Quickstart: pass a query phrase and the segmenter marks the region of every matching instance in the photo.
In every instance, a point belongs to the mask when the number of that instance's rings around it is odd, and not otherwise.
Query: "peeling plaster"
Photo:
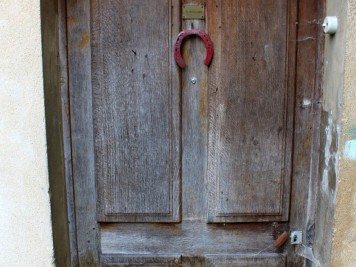
[[[334,123],[330,115],[328,118],[327,124],[325,128],[325,143],[324,160],[321,185],[323,192],[327,194],[331,194],[335,203],[335,199],[337,187],[336,180],[336,176],[338,172],[339,161],[338,142],[340,134],[340,126]]]
[[[350,140],[346,142],[344,150],[344,156],[346,159],[356,161],[356,140]]]
[[[348,0],[342,5],[348,12],[343,16],[339,16],[340,20],[345,22],[340,28],[341,33],[344,32],[345,36],[345,50],[341,58],[344,58],[345,64],[337,67],[342,71],[343,87],[339,91],[342,98],[335,100],[342,104],[342,108],[338,115],[341,122],[342,128],[340,143],[344,146],[340,148],[341,152],[337,185],[338,189],[336,198],[335,221],[333,236],[332,257],[332,262],[330,266],[341,267],[352,267],[356,266],[356,242],[352,242],[356,236],[356,154],[356,136],[356,89],[355,91],[356,78],[355,74],[356,64],[356,0]],[[334,1],[339,5],[341,3]]]

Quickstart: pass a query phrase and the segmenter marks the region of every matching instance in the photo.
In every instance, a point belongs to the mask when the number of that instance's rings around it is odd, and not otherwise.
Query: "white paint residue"
[[[270,57],[271,53],[271,49],[269,45],[267,44],[265,45],[264,46],[264,61],[265,59],[266,63],[269,63],[269,60],[271,56]]]
[[[344,152],[344,157],[347,159],[351,160],[356,161],[356,140],[350,140],[346,142]]]
[[[323,172],[322,181],[321,183],[323,191],[326,193],[328,192],[328,169],[329,161],[331,157],[330,150],[332,139],[331,129],[332,125],[332,121],[330,117],[328,119],[328,124],[325,129],[325,135],[326,139],[325,148],[325,155],[324,164],[325,166]]]
[[[326,139],[325,146],[325,156],[324,163],[325,167],[324,168],[322,177],[321,186],[324,192],[327,193],[329,192],[329,168],[333,168],[335,169],[335,173],[338,173],[339,161],[339,155],[338,150],[339,144],[338,142],[336,143],[337,147],[336,146],[336,151],[333,151],[332,147],[332,143],[333,139],[332,130],[333,126],[335,127],[337,135],[337,140],[339,140],[340,132],[340,127],[338,126],[333,125],[333,122],[331,116],[328,119],[328,124],[325,129],[325,135]],[[335,199],[336,195],[335,192],[337,191],[332,188],[330,188],[331,192]],[[329,166],[331,162],[335,162],[333,166]]]
[[[306,98],[304,98],[303,101],[302,105],[304,106],[302,107],[307,107],[311,105],[311,100]]]

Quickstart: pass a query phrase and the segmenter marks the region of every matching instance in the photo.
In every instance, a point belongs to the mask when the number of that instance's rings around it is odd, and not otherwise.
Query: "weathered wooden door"
[[[311,170],[313,121],[315,114],[314,91],[317,66],[317,24],[319,5],[317,0],[104,0],[81,1],[67,0],[68,57],[73,169],[73,178],[78,256],[80,266],[244,266],[300,266],[305,261],[294,254],[295,248],[288,242],[278,250],[272,245],[280,233],[294,229],[304,231],[304,242],[309,242],[306,237],[312,221],[308,216],[313,206],[310,202],[314,177],[310,177]],[[210,67],[204,66],[205,48],[200,38],[192,38],[184,43],[183,56],[188,66],[182,70],[174,62],[174,43],[179,32],[185,29],[201,29],[209,35],[214,45],[215,54]],[[181,7],[185,4],[204,4],[204,19],[183,19]]]

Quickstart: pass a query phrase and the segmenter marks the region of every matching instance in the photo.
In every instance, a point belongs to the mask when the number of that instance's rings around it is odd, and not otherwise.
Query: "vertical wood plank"
[[[71,266],[76,266],[78,263],[77,242],[76,237],[76,228],[75,209],[73,185],[72,166],[71,139],[70,116],[68,79],[67,34],[67,22],[66,5],[65,0],[58,0],[59,33],[59,57],[61,69],[60,70],[61,97],[62,101],[62,115],[64,156],[65,164],[66,188],[66,196],[68,216],[67,220],[68,220],[70,246],[71,250]]]
[[[314,132],[319,130],[317,123],[320,116],[320,84],[321,66],[319,61],[322,56],[320,49],[320,44],[323,40],[319,23],[323,17],[323,3],[326,1],[310,0],[300,0],[298,6],[297,34],[296,43],[297,41],[296,84],[295,129],[294,138],[295,148],[293,154],[293,184],[292,182],[293,193],[291,200],[290,229],[297,229],[302,230],[305,235],[304,241],[306,245],[310,246],[313,237],[314,217],[315,208],[309,201],[315,201],[315,189],[317,177],[316,172],[317,164],[315,154],[318,149],[319,139],[319,135]],[[306,261],[309,267],[311,263],[296,255],[297,247],[288,247],[289,256],[287,266],[302,266]],[[311,105],[304,105],[302,100],[309,100]]]
[[[99,251],[98,228],[96,217],[96,196],[94,162],[94,154],[92,104],[91,69],[90,18],[90,3],[87,1],[81,1],[67,0],[67,8],[68,54],[69,84],[71,125],[72,137],[72,153],[73,173],[76,214],[77,240],[79,263],[80,266],[99,266]]]
[[[204,64],[206,52],[203,42],[200,38],[190,38],[185,43],[183,47],[183,57],[187,65],[182,71],[182,168],[182,194],[183,220],[206,220],[206,189],[205,184],[207,161],[207,130],[208,124],[207,119],[208,97],[208,86],[207,82],[208,68]],[[182,30],[191,29],[199,29],[207,32],[205,20],[183,20]],[[206,5],[206,0],[184,0],[182,4],[201,4]]]
[[[50,189],[52,225],[55,263],[59,266],[74,266],[78,265],[77,258],[76,232],[75,223],[75,214],[72,183],[72,172],[70,139],[69,110],[67,64],[66,14],[65,5],[65,0],[52,1],[52,0],[41,1],[41,10],[43,65],[44,88],[46,115],[47,147]]]

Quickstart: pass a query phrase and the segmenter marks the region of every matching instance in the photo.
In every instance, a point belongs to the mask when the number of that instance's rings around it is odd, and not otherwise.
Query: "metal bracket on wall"
[[[292,231],[290,235],[291,244],[293,245],[302,244],[303,235],[302,231]]]

